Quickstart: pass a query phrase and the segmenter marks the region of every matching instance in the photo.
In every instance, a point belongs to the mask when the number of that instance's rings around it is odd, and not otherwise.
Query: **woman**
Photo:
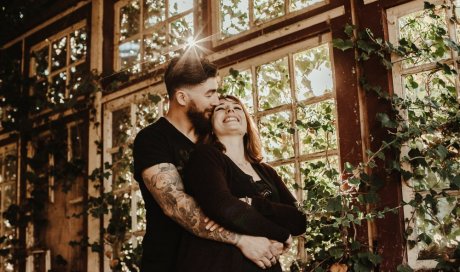
[[[205,140],[206,144],[198,145],[190,158],[189,164],[185,170],[184,184],[188,193],[193,196],[203,210],[205,214],[227,229],[244,234],[256,236],[261,236],[287,244],[292,240],[291,235],[300,235],[306,230],[306,216],[295,207],[296,201],[273,168],[262,162],[261,145],[255,126],[246,109],[239,99],[233,96],[225,96],[220,99],[219,105],[215,107],[211,120],[212,124],[212,134]],[[281,271],[279,263],[275,259],[269,260],[274,264],[271,268],[264,270],[244,257],[235,246],[204,239],[191,235],[186,235],[183,240],[179,258],[178,271],[222,272]],[[259,266],[265,266],[262,260]]]

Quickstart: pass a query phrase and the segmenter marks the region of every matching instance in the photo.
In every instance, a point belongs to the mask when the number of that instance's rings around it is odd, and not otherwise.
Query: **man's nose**
[[[217,106],[219,103],[219,96],[216,92],[213,96],[213,100],[211,102],[212,106]]]

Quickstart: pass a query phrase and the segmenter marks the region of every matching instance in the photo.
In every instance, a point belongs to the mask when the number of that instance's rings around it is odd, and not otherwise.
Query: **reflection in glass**
[[[254,0],[254,21],[256,25],[276,18],[284,15],[285,9],[285,1],[283,0]]]
[[[147,29],[165,20],[165,1],[163,0],[144,0],[144,5],[143,9],[144,13],[144,28]]]
[[[82,60],[86,56],[87,48],[86,42],[87,38],[86,28],[82,28],[80,29],[73,31],[75,32],[70,33],[70,49],[71,53],[70,56],[70,62],[73,63],[77,61]]]
[[[193,8],[193,1],[187,0],[170,0],[169,3],[169,16],[171,16],[184,12]]]
[[[294,156],[294,146],[293,135],[289,132],[291,128],[291,114],[288,112],[278,112],[278,113],[267,115],[260,118],[259,129],[262,142],[262,145],[264,149],[264,156],[268,161],[272,161],[280,159],[284,159],[289,158]]]
[[[120,36],[119,41],[122,41],[138,33],[140,29],[139,23],[140,13],[140,9],[139,0],[133,0],[125,6],[120,9]]]
[[[250,70],[245,70],[233,75],[230,74],[223,78],[222,83],[222,89],[226,91],[224,93],[236,96],[241,99],[244,104],[248,109],[250,113],[254,112],[253,94],[252,85],[252,76]]]
[[[269,109],[280,105],[290,103],[291,101],[290,83],[287,57],[256,67],[257,81],[257,85],[259,100],[259,110]]]
[[[193,20],[193,14],[191,13],[175,21],[170,24],[170,36],[171,40],[170,41],[172,46],[176,46],[185,44],[186,43],[188,38],[193,36],[193,31],[194,27]]]
[[[237,0],[231,1],[225,0],[221,0],[220,3],[221,20],[221,24],[220,28],[223,36],[226,37],[238,34],[244,31],[249,29],[249,0]]]
[[[121,61],[121,70],[125,70],[126,69],[132,72],[136,72],[140,71],[140,46],[139,39],[131,41],[130,41],[119,45],[119,57]]]
[[[333,87],[333,82],[331,66],[329,54],[329,48],[328,44],[323,44],[323,45],[301,52],[294,55],[294,64],[297,99],[300,101],[309,98],[322,95],[332,91]]]
[[[56,70],[63,67],[67,65],[67,38],[66,36],[57,41],[52,43],[51,52],[51,66],[52,70]]]
[[[317,3],[323,2],[325,0],[292,0],[291,3],[290,10],[293,11],[302,9],[310,6]]]
[[[333,100],[328,100],[305,106],[301,105],[297,106],[297,126],[299,133],[299,138],[301,154],[308,154],[321,151],[325,151],[337,148],[337,139],[335,123],[335,104]]]

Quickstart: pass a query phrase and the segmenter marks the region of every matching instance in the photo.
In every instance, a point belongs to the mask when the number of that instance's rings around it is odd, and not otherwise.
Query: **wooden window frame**
[[[284,0],[285,4],[285,14],[279,17],[263,22],[260,24],[254,24],[253,11],[253,4],[254,0],[249,0],[249,29],[237,34],[227,37],[222,35],[220,27],[221,23],[220,8],[220,0],[211,1],[211,8],[212,14],[218,14],[212,22],[212,43],[213,47],[216,47],[238,39],[242,37],[260,30],[267,27],[271,26],[299,15],[321,7],[329,4],[331,0],[324,0],[301,9],[293,11],[290,11],[290,4],[292,0]]]
[[[139,21],[139,32],[121,41],[120,40],[120,21],[121,9],[134,0],[123,0],[117,2],[114,6],[114,38],[113,42],[114,46],[114,56],[113,54],[114,71],[121,72],[130,68],[125,68],[121,70],[121,64],[119,56],[119,45],[130,41],[140,40],[140,46],[139,52],[140,56],[140,62],[135,65],[140,65],[139,70],[137,73],[145,71],[141,65],[149,61],[144,60],[144,55],[143,36],[154,33],[156,29],[166,26],[166,33],[169,33],[169,24],[181,18],[183,18],[191,14],[193,15],[193,34],[195,37],[196,33],[197,21],[196,16],[198,8],[198,0],[193,0],[193,7],[190,9],[175,15],[169,17],[168,12],[169,0],[165,0],[166,15],[166,19],[148,29],[144,28],[143,0],[138,0],[140,7],[139,14],[140,12]],[[165,55],[180,49],[184,47],[184,45],[180,45],[175,47],[168,47],[166,51],[162,51],[161,54]]]
[[[70,98],[71,92],[68,87],[71,77],[70,68],[78,66],[86,62],[87,57],[90,53],[90,50],[88,42],[86,44],[86,53],[84,57],[76,62],[70,63],[70,35],[73,31],[81,29],[86,28],[87,35],[89,31],[86,19],[78,22],[53,35],[38,43],[31,47],[29,51],[29,55],[32,56],[33,51],[38,51],[47,47],[48,47],[48,68],[49,74],[45,76],[47,81],[51,82],[52,78],[60,73],[65,72],[66,76],[66,86],[64,98]],[[66,49],[67,51],[66,61],[66,65],[52,72],[52,63],[51,59],[52,53],[52,43],[64,37],[67,37]],[[36,61],[34,57],[30,57],[29,66],[29,77],[36,76],[35,67]],[[29,94],[33,96],[33,89],[32,86],[29,90]],[[87,36],[87,42],[89,39],[89,34]],[[55,102],[56,105],[61,103]],[[38,81],[43,83],[43,80]]]
[[[399,18],[424,9],[424,1],[414,1],[391,8],[387,10],[387,16],[389,40],[392,44],[397,44],[399,39],[398,20]],[[404,68],[399,57],[392,55],[391,58],[393,63],[392,76],[393,81],[394,93],[400,96],[404,95],[404,87],[403,80],[405,76],[418,73],[432,70],[436,68],[436,61],[430,63]],[[411,268],[416,270],[423,269],[432,269],[436,267],[437,263],[434,259],[429,259],[419,260],[418,257],[420,250],[417,243],[412,249],[406,244],[407,260],[408,264]],[[402,191],[403,201],[407,203],[416,197],[413,189],[404,182],[402,182]],[[447,60],[441,60],[441,62],[454,66],[457,71],[459,67],[458,61],[460,60],[458,53],[452,50],[450,56]],[[410,205],[405,205],[403,209],[404,211],[404,219],[408,221],[416,210]],[[455,28],[448,18],[446,18],[450,38],[456,40]],[[411,227],[415,229],[407,239],[416,240],[417,234],[415,222],[410,225],[405,224],[405,227]],[[458,196],[460,199],[460,191],[450,190],[446,192],[452,196]],[[403,146],[401,150],[401,157],[407,155],[409,150],[407,146]],[[457,90],[460,86],[459,77],[456,75],[456,82]],[[443,4],[444,2],[440,0],[434,0],[432,4]],[[451,10],[446,10],[446,17],[452,16]],[[410,166],[405,163],[404,168],[410,172]],[[457,91],[457,95],[460,102],[460,92]],[[423,195],[425,191],[417,191]],[[406,113],[401,113],[404,117]]]

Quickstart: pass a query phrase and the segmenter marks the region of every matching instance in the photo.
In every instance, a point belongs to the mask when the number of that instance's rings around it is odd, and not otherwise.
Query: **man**
[[[232,244],[238,247],[244,255],[262,268],[272,266],[270,260],[275,255],[279,255],[283,248],[282,244],[272,242],[265,238],[237,234],[226,230],[218,231],[206,224],[205,216],[192,198],[184,192],[181,174],[183,168],[187,162],[189,153],[193,150],[200,134],[209,129],[210,125],[209,119],[214,107],[218,104],[217,83],[217,70],[214,65],[202,59],[185,55],[181,58],[173,59],[166,70],[164,79],[170,100],[168,113],[165,118],[161,118],[156,122],[140,131],[134,142],[134,175],[139,184],[144,199],[147,212],[147,227],[143,242],[143,252],[141,270],[146,272],[156,271],[174,271],[179,246],[181,236],[184,229],[200,237],[226,243]]]

